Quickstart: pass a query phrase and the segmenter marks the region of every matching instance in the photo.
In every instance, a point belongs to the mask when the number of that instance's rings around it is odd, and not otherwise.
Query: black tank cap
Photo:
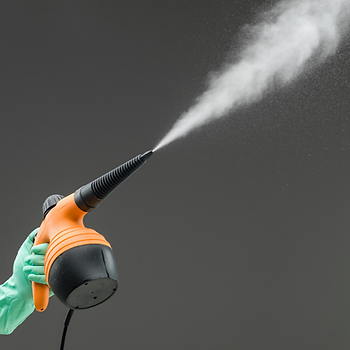
[[[57,194],[55,194],[48,197],[43,204],[42,211],[43,209],[43,216],[45,217],[50,210],[62,199],[64,198],[64,196]]]

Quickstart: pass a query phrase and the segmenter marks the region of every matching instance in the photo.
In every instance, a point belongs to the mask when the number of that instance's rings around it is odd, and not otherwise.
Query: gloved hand
[[[31,281],[42,283],[46,283],[44,273],[44,256],[46,252],[48,244],[43,244],[33,247],[34,238],[39,229],[35,229],[29,235],[20,248],[15,259],[13,267],[13,274],[4,284],[0,286],[0,334],[9,334],[31,314],[35,310],[34,306]]]
[[[31,281],[43,284],[47,284],[45,277],[44,270],[44,262],[46,251],[48,247],[49,243],[44,243],[31,248],[31,254],[26,257],[23,262],[24,263],[23,272],[27,274],[28,280]],[[38,232],[36,230],[32,232]]]

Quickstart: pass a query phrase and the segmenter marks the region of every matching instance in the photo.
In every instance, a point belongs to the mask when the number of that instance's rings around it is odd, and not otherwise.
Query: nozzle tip
[[[140,158],[145,161],[152,156],[153,152],[154,154],[153,150],[150,150],[146,152],[142,155],[141,156]]]

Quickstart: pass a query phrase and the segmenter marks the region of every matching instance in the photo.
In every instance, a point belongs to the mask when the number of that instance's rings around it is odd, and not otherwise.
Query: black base
[[[56,258],[51,267],[49,275],[49,284],[52,290],[62,303],[72,309],[86,309],[97,305],[103,302],[113,295],[118,286],[118,281],[117,270],[112,249],[105,245],[93,244],[89,244],[71,248]]]

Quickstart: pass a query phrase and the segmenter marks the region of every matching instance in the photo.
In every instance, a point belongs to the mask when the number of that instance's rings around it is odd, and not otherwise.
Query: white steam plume
[[[211,78],[207,89],[190,109],[180,117],[171,130],[155,148],[156,150],[185,135],[191,131],[211,121],[222,117],[230,111],[242,105],[260,99],[268,88],[280,86],[291,81],[299,75],[306,69],[320,63],[335,51],[344,34],[348,28],[349,18],[350,0],[293,0],[279,2],[273,9],[263,15],[263,20],[258,24],[251,27],[254,39],[246,44],[242,50],[238,61],[225,67]]]

